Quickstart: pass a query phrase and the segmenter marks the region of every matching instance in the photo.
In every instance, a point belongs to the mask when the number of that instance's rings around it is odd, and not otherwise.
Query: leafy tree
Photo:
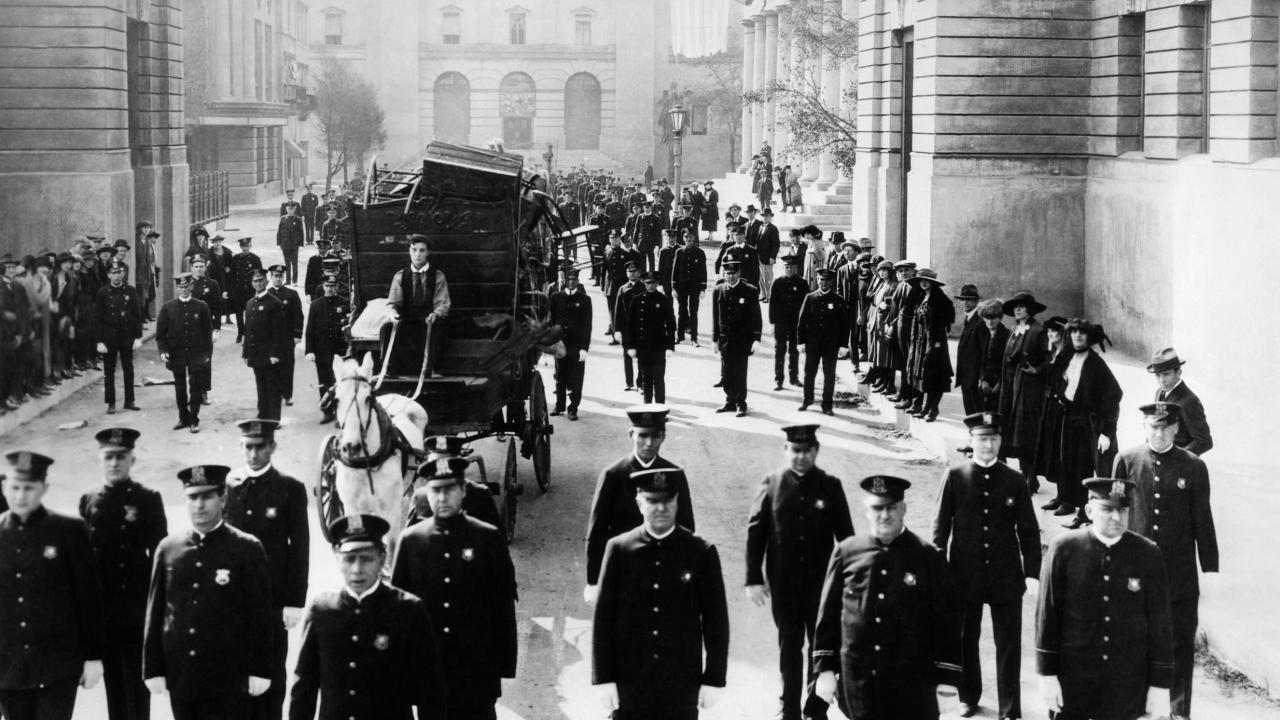
[[[725,51],[697,58],[678,57],[679,66],[692,68],[699,71],[683,93],[677,93],[677,100],[689,108],[695,104],[708,106],[709,122],[714,121],[721,125],[729,139],[727,167],[732,168],[738,163],[737,143],[741,136],[741,112],[743,104],[742,85],[742,54],[740,33],[729,32],[729,47]]]
[[[346,64],[334,58],[323,58],[315,96],[314,122],[320,134],[321,144],[320,153],[324,156],[326,164],[326,190],[334,177],[340,172],[345,183],[349,165],[354,161],[358,168],[363,168],[369,155],[386,143],[385,113],[378,105],[374,86],[356,73]]]

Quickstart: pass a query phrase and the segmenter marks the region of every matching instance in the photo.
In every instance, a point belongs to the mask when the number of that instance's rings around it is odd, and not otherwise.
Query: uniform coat
[[[263,269],[262,261],[256,254],[247,251],[236,253],[230,256],[228,283],[222,287],[229,292],[231,307],[242,310],[245,302],[254,296],[255,292],[251,282],[253,271]]]
[[[658,262],[655,276],[664,293],[673,298],[672,279],[677,254],[682,246],[678,245],[668,244],[661,247],[658,252]]]
[[[257,388],[258,417],[265,419],[279,419],[282,398],[278,364],[293,352],[292,337],[283,306],[279,300],[269,292],[265,292],[260,296],[251,298],[243,305],[241,329],[244,335],[243,340],[242,357],[254,371]],[[278,360],[277,364],[270,363],[272,358]]]
[[[816,376],[820,365],[823,373],[823,391],[822,406],[824,410],[832,409],[835,386],[835,367],[839,349],[847,347],[850,321],[847,303],[834,289],[826,292],[819,290],[807,294],[802,304],[798,321],[798,333],[800,341],[805,347],[805,368],[803,404],[813,403]]]
[[[1155,544],[1128,530],[1111,548],[1103,544],[1088,527],[1058,535],[1051,544],[1042,570],[1037,610],[1036,654],[1038,674],[1058,677],[1062,692],[1064,713],[1101,720],[1133,720],[1145,712],[1148,687],[1169,688],[1173,668],[1168,587],[1162,554]]]
[[[850,720],[891,718],[895,720],[936,719],[939,713],[936,692],[937,684],[957,684],[960,657],[958,613],[949,571],[943,553],[907,529],[886,545],[872,536],[853,536],[841,541],[831,555],[822,591],[812,655],[816,672],[835,672],[841,676],[841,692]]]
[[[585,359],[581,353],[589,349],[592,326],[593,307],[592,300],[583,286],[579,285],[574,293],[562,289],[552,295],[550,315],[552,324],[560,326],[563,331],[562,340],[565,347],[565,356],[555,360],[556,392],[555,408],[563,410],[568,400],[568,407],[576,411],[580,406],[585,368]]]
[[[192,297],[205,303],[209,308],[212,317],[214,329],[220,327],[222,319],[225,313],[222,309],[224,304],[222,288],[218,282],[206,276],[202,278],[194,278],[192,284]]]
[[[790,365],[789,376],[795,385],[799,382],[799,319],[802,306],[809,292],[808,283],[797,274],[794,278],[783,275],[773,281],[769,295],[768,319],[773,328],[775,342],[774,363],[775,384],[782,385],[784,377],[785,364],[789,359]]]
[[[717,285],[713,291],[712,304],[713,341],[718,345],[721,361],[721,375],[726,398],[726,405],[736,405],[741,409],[746,407],[747,385],[747,368],[752,345],[760,340],[762,328],[758,288],[747,282],[741,281],[732,286],[726,283]]]
[[[295,671],[296,680],[291,691],[289,720],[314,720],[319,696],[319,720],[414,720],[413,707],[417,707],[420,720],[444,717],[446,690],[434,632],[423,601],[409,593],[382,583],[361,601],[346,591],[322,593],[314,599],[303,626],[301,647]]]
[[[204,394],[210,390],[211,382],[212,333],[215,326],[209,306],[202,301],[192,298],[186,301],[176,298],[162,305],[156,322],[156,341],[159,352],[169,354],[166,366],[173,374],[175,385],[175,398],[178,408],[180,421],[183,425],[198,421],[200,407]]]
[[[281,301],[294,344],[302,340],[304,332],[304,317],[301,300],[298,292],[286,286],[270,287],[268,291]],[[278,369],[281,382],[281,389],[284,399],[292,399],[293,395],[294,375],[296,360],[292,344],[283,358]]]
[[[674,351],[675,343],[676,322],[670,298],[656,289],[652,291],[643,291],[636,295],[630,304],[624,335],[624,350],[635,350],[640,388],[645,402],[665,402],[665,388],[666,352]]]
[[[313,300],[309,306],[304,331],[304,354],[314,354],[319,390],[321,397],[336,383],[331,363],[334,357],[344,355],[347,350],[346,327],[349,322],[349,304],[343,299],[335,295],[331,297],[322,296]]]
[[[308,490],[300,481],[279,472],[273,465],[256,477],[244,477],[242,469],[240,477],[229,480],[225,510],[225,522],[252,536],[261,543],[266,554],[271,584],[270,600],[273,608],[304,607],[308,588],[310,547],[307,502]]]
[[[729,644],[729,618],[720,561],[715,547],[681,526],[662,539],[653,537],[641,526],[610,540],[606,548],[592,630],[592,684],[617,683],[619,698],[619,716],[649,719],[669,718],[679,720],[698,717],[696,707],[700,686],[725,687]]]
[[[148,598],[143,660],[143,678],[165,677],[169,694],[175,703],[247,696],[248,677],[269,678],[277,627],[282,619],[271,607],[267,560],[261,544],[255,538],[223,523],[202,537],[193,531],[167,537],[157,548]]]
[[[597,585],[604,552],[609,539],[639,526],[643,521],[635,500],[635,484],[630,477],[631,473],[644,469],[670,469],[666,477],[680,497],[676,523],[692,532],[696,531],[693,508],[687,477],[682,469],[659,455],[646,467],[633,453],[605,468],[598,478],[593,496],[586,534],[587,585]]]
[[[517,647],[515,603],[517,594],[513,566],[505,537],[498,529],[462,514],[446,520],[432,517],[402,532],[390,579],[393,585],[421,597],[433,621],[444,665],[442,673],[450,708],[492,707],[494,700],[501,695],[501,678],[515,678]]]
[[[142,337],[142,307],[137,290],[126,283],[117,288],[109,283],[99,290],[96,303],[94,331],[97,342],[106,346],[106,352],[103,356],[104,372],[104,401],[111,406],[115,403],[115,369],[118,361],[122,369],[125,405],[133,405],[135,397],[133,359],[133,342]]]
[[[1184,382],[1180,381],[1171,392],[1156,391],[1155,400],[1179,404],[1181,411],[1181,419],[1174,443],[1178,447],[1185,449],[1197,455],[1202,455],[1212,449],[1213,441],[1203,405],[1200,399]]]
[[[740,263],[740,269],[742,280],[754,286],[758,286],[760,274],[759,261],[759,256],[753,246],[737,243],[725,248],[721,254],[716,268],[717,272],[722,272],[724,263],[731,261],[736,261]]]
[[[315,214],[320,202],[319,196],[312,192],[308,191],[301,196],[299,205],[300,209],[299,213],[304,220],[306,236],[306,241],[308,244],[312,243],[316,226],[315,218]]]
[[[695,243],[682,246],[676,250],[673,262],[671,285],[678,303],[677,332],[677,341],[682,340],[687,332],[691,340],[696,341],[698,336],[698,313],[701,297],[707,286],[707,261],[705,251]]]

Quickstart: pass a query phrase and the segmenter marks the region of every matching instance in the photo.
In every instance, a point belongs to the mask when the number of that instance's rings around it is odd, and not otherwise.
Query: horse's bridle
[[[337,450],[337,459],[343,464],[354,469],[362,469],[366,471],[370,485],[370,493],[375,492],[373,480],[373,470],[381,466],[395,451],[392,435],[394,428],[389,415],[370,392],[368,400],[369,412],[363,417],[357,410],[356,415],[360,439],[360,455],[349,455],[339,443]],[[377,453],[370,454],[366,438],[371,425],[377,422],[381,440]],[[373,385],[371,379],[356,375],[336,380],[335,385],[348,381]],[[344,427],[346,419],[359,403],[354,399],[337,423],[339,428]]]

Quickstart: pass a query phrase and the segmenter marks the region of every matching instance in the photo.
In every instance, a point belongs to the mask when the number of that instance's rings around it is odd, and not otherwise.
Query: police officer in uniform
[[[238,241],[240,252],[231,256],[229,275],[230,281],[224,289],[228,290],[230,305],[236,315],[237,329],[237,342],[241,342],[245,334],[245,308],[248,301],[261,291],[255,288],[254,281],[255,274],[262,271],[263,266],[260,258],[251,251],[252,238],[246,236]]]
[[[332,202],[322,207],[324,215],[320,223],[320,236],[336,246],[345,236],[345,225],[339,217],[339,207]],[[319,215],[321,211],[316,213]]]
[[[687,331],[690,342],[696,347],[700,347],[698,339],[698,313],[700,301],[706,290],[708,282],[707,263],[705,252],[690,234],[675,252],[672,270],[671,285],[678,303],[677,342],[683,342]],[[675,234],[679,231],[672,230],[667,232]]]
[[[217,332],[209,306],[202,301],[192,297],[193,280],[189,272],[174,276],[178,296],[163,305],[158,315],[156,330],[156,340],[161,360],[173,374],[179,419],[173,430],[189,428],[192,433],[199,433],[199,413],[203,398],[211,386],[211,360],[213,348],[213,333]]]
[[[287,652],[287,632],[299,622],[306,599],[309,573],[309,530],[307,508],[307,489],[301,482],[282,473],[273,466],[272,459],[277,448],[275,434],[280,424],[273,420],[255,419],[238,423],[241,433],[240,444],[245,462],[243,470],[229,480],[226,495],[225,519],[228,524],[256,538],[265,549],[271,582],[270,601],[274,618],[270,681],[271,686],[266,693],[249,701],[252,720],[277,720],[281,717],[285,691],[285,664]]]
[[[289,711],[289,720],[314,720],[319,695],[319,720],[414,720],[413,708],[417,707],[419,720],[442,718],[446,706],[441,662],[428,612],[423,601],[410,593],[382,582],[380,576],[388,555],[383,538],[389,530],[388,522],[375,515],[348,515],[330,523],[333,552],[344,584],[340,591],[321,593],[311,603],[304,623]]]
[[[306,187],[306,191],[302,196],[300,202],[300,214],[304,220],[306,237],[306,243],[310,244],[314,242],[314,235],[316,227],[315,217],[316,211],[319,206],[319,196],[312,191],[313,184],[308,183]]]
[[[308,260],[304,275],[303,288],[303,294],[309,298],[314,299],[322,294],[321,284],[324,278],[323,267],[324,259],[330,255],[331,243],[325,239],[316,241],[317,251]]]
[[[586,220],[586,224],[597,228],[586,235],[588,250],[592,263],[592,275],[595,285],[601,286],[606,276],[606,265],[608,241],[612,229],[610,217],[604,212],[604,203],[596,199],[592,204],[594,211]]]
[[[1206,465],[1197,455],[1176,445],[1181,429],[1182,409],[1175,403],[1157,402],[1141,406],[1147,442],[1119,453],[1115,462],[1114,477],[1134,481],[1131,530],[1153,541],[1162,551],[1169,581],[1173,640],[1173,675],[1170,693],[1172,717],[1190,718],[1196,632],[1198,621],[1199,581],[1196,562],[1205,573],[1218,573],[1219,553],[1210,501],[1210,484]]]
[[[223,290],[220,284],[208,276],[208,259],[202,254],[197,254],[191,258],[191,271],[192,279],[191,294],[194,298],[202,301],[209,307],[213,320],[213,325],[215,330],[219,328],[224,314],[223,307]]]
[[[116,413],[115,370],[118,361],[123,371],[124,408],[136,411],[141,409],[135,404],[133,360],[133,351],[140,346],[142,334],[141,306],[136,289],[125,283],[127,268],[124,262],[116,261],[111,263],[108,276],[109,284],[99,290],[95,306],[95,334],[97,338],[97,349],[103,355],[104,369],[104,399],[107,405],[107,414]]]
[[[963,718],[975,715],[983,691],[978,647],[984,603],[990,607],[996,651],[999,716],[1003,718],[1021,718],[1020,690],[1022,597],[1026,589],[1026,579],[1037,580],[1040,572],[1041,550],[1039,528],[1025,476],[999,461],[1002,416],[994,412],[979,412],[965,417],[973,458],[951,466],[945,473],[938,495],[933,530],[933,545],[949,553],[950,564],[956,576],[963,605],[962,644],[963,677],[959,690]]]
[[[628,262],[625,267],[625,281],[614,289],[616,295],[611,314],[614,333],[611,344],[621,344],[625,347],[622,356],[625,385],[624,390],[629,391],[636,389],[634,355],[625,352],[631,333],[628,323],[630,319],[630,309],[634,299],[644,292],[644,285],[640,280],[641,262],[637,260]]]
[[[657,281],[652,272],[646,271],[640,275],[641,290],[632,297],[628,311],[623,340],[626,357],[635,359],[638,367],[638,379],[644,402],[665,403],[665,381],[666,363],[674,351],[675,320],[670,298],[658,290]]]
[[[619,718],[630,720],[695,720],[699,709],[714,705],[725,685],[729,643],[729,618],[720,561],[715,546],[678,524],[682,482],[675,481],[669,469],[655,467],[631,472],[628,482],[635,488],[632,500],[643,520],[640,526],[608,540],[600,573],[600,591],[592,629],[592,684],[599,686],[603,703]]]
[[[196,465],[178,471],[192,530],[165,538],[156,550],[147,605],[142,676],[153,694],[168,693],[175,720],[223,720],[249,717],[249,699],[264,694],[269,687],[278,615],[271,613],[271,589],[266,556],[259,540],[223,522],[228,467],[215,465]]]
[[[737,409],[736,416],[741,417],[747,415],[747,373],[749,356],[753,354],[760,340],[762,327],[757,288],[741,280],[741,265],[737,260],[723,263],[725,282],[716,286],[713,292],[713,342],[721,360],[721,374],[726,401],[716,412],[731,412]]]
[[[307,314],[304,336],[304,352],[307,359],[312,360],[315,364],[323,415],[321,425],[335,420],[335,404],[323,402],[335,383],[333,359],[344,356],[347,351],[346,329],[349,322],[349,304],[337,296],[337,280],[333,277],[327,277],[322,281],[323,295],[312,301]]]
[[[851,719],[935,720],[939,715],[936,687],[957,685],[960,673],[960,632],[954,590],[945,558],[939,550],[905,527],[905,491],[911,484],[902,478],[877,475],[862,480],[870,532],[865,536],[852,536],[840,542],[830,557],[815,632],[813,660],[818,677],[814,694],[830,704],[837,693],[837,678],[845,715]]]
[[[642,518],[635,501],[635,487],[631,476],[634,471],[645,469],[664,469],[667,480],[681,497],[676,521],[691,532],[695,530],[694,512],[687,479],[683,470],[659,454],[666,437],[665,426],[669,411],[666,406],[653,404],[632,406],[626,409],[631,425],[628,434],[632,442],[632,452],[604,469],[597,480],[588,521],[586,546],[587,568],[587,583],[583,598],[592,603],[597,596],[600,567],[608,539],[639,526]]]
[[[292,336],[282,302],[268,291],[266,273],[259,268],[253,271],[252,284],[256,294],[244,303],[240,312],[243,321],[240,328],[244,335],[242,358],[254,372],[257,396],[257,413],[259,418],[279,420],[282,397],[279,366],[293,350]]]
[[[1134,481],[1094,477],[1083,481],[1089,496],[1086,512],[1093,524],[1056,536],[1051,543],[1042,569],[1036,620],[1036,654],[1043,698],[1050,711],[1062,720],[1133,720],[1147,712],[1150,692],[1153,718],[1168,714],[1170,682],[1174,671],[1168,582],[1163,556],[1158,546],[1128,529]]]
[[[789,254],[782,257],[785,273],[773,281],[769,295],[770,301],[768,314],[775,340],[775,358],[774,363],[775,391],[782,390],[788,360],[790,365],[789,379],[792,386],[802,386],[799,376],[798,323],[801,309],[809,290],[808,284],[800,275],[800,260],[794,255]]]
[[[433,516],[405,530],[400,536],[390,582],[421,598],[432,615],[444,665],[440,676],[444,679],[448,718],[452,720],[492,720],[496,717],[495,702],[501,695],[501,679],[515,677],[517,654],[515,574],[505,536],[497,528],[468,516],[461,508],[466,490],[462,468],[445,459],[425,462],[417,471],[426,483],[418,492],[426,494]]]
[[[134,449],[140,433],[132,428],[108,428],[95,434],[105,483],[99,490],[83,494],[79,503],[79,515],[88,524],[103,588],[103,608],[105,612],[104,677],[109,720],[147,720],[150,715],[150,696],[142,680],[141,660],[148,588],[155,548],[168,533],[164,504],[159,493],[131,479],[131,470],[135,462]]]
[[[71,720],[78,684],[90,690],[103,676],[104,624],[100,578],[88,529],[82,520],[46,510],[41,501],[48,489],[47,472],[54,460],[33,451],[13,451],[5,456],[10,468],[0,481],[9,509],[0,516],[0,709],[7,720]]]
[[[778,633],[779,668],[783,684],[778,720],[800,720],[802,691],[807,676],[810,683],[814,678],[811,654],[804,652],[806,640],[812,650],[817,613],[827,563],[836,544],[854,534],[850,511],[840,480],[815,466],[820,444],[816,434],[819,425],[784,426],[787,467],[766,475],[754,500],[747,524],[746,561],[746,596],[759,608],[770,602]]]
[[[805,345],[805,367],[803,397],[800,411],[807,410],[814,400],[815,379],[820,363],[823,375],[822,413],[834,416],[833,406],[836,364],[840,349],[847,346],[850,320],[847,303],[834,289],[836,272],[826,268],[817,269],[818,289],[806,295],[803,301],[797,322],[799,340]]]
[[[296,201],[281,207],[287,212],[279,218],[277,233],[277,244],[281,249],[287,271],[289,284],[296,284],[298,280],[298,254],[300,247],[304,244],[306,239],[305,226],[302,218],[297,214],[299,206]]]
[[[293,344],[278,366],[282,398],[285,405],[292,406],[294,374],[296,363],[293,348],[303,338],[304,326],[304,318],[300,296],[296,290],[285,286],[285,265],[276,264],[269,267],[269,292],[281,302],[292,338]]]
[[[295,213],[301,210],[301,204],[295,198],[295,190],[291,188],[286,189],[286,200],[280,204],[279,215],[282,217],[286,216],[291,209]]]
[[[558,415],[566,411],[566,394],[568,402],[567,409],[569,420],[576,421],[581,400],[587,354],[590,343],[593,309],[591,299],[579,282],[579,269],[566,266],[564,287],[556,291],[551,297],[550,308],[551,323],[562,327],[565,356],[555,360],[556,388],[556,399],[552,415]]]

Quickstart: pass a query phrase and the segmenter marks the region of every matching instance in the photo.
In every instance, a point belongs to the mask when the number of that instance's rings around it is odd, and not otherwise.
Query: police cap
[[[10,465],[10,477],[16,480],[35,481],[44,482],[47,477],[48,468],[53,464],[54,460],[42,454],[32,451],[20,450],[7,453],[5,457]]]
[[[665,404],[649,403],[627,407],[626,412],[633,428],[650,428],[663,429],[669,414],[669,409]]]
[[[786,435],[787,442],[801,444],[818,444],[816,433],[820,426],[816,424],[807,424],[803,425],[794,425],[781,428]]]
[[[384,549],[384,536],[390,531],[390,524],[380,516],[369,514],[353,514],[337,518],[329,526],[329,533],[334,550],[341,553],[373,548],[380,551]]]
[[[1160,401],[1142,405],[1139,409],[1145,417],[1150,419],[1158,425],[1163,426],[1178,424],[1181,420],[1182,410],[1181,405],[1177,403]]]
[[[964,422],[972,435],[984,434],[1001,434],[1001,428],[1002,416],[995,412],[986,411],[975,413],[968,415],[964,418]]]
[[[183,469],[178,472],[178,478],[183,483],[184,491],[201,490],[225,487],[227,477],[231,471],[229,467],[220,465],[195,465]]]
[[[1131,502],[1131,492],[1134,486],[1134,482],[1130,480],[1105,477],[1094,477],[1083,480],[1083,484],[1088,493],[1090,501],[1096,499],[1114,503],[1121,507],[1128,507]]]
[[[905,496],[905,491],[912,485],[909,481],[895,476],[881,475],[874,475],[866,478],[860,483],[861,488],[869,494],[891,500],[895,502],[902,501]]]

